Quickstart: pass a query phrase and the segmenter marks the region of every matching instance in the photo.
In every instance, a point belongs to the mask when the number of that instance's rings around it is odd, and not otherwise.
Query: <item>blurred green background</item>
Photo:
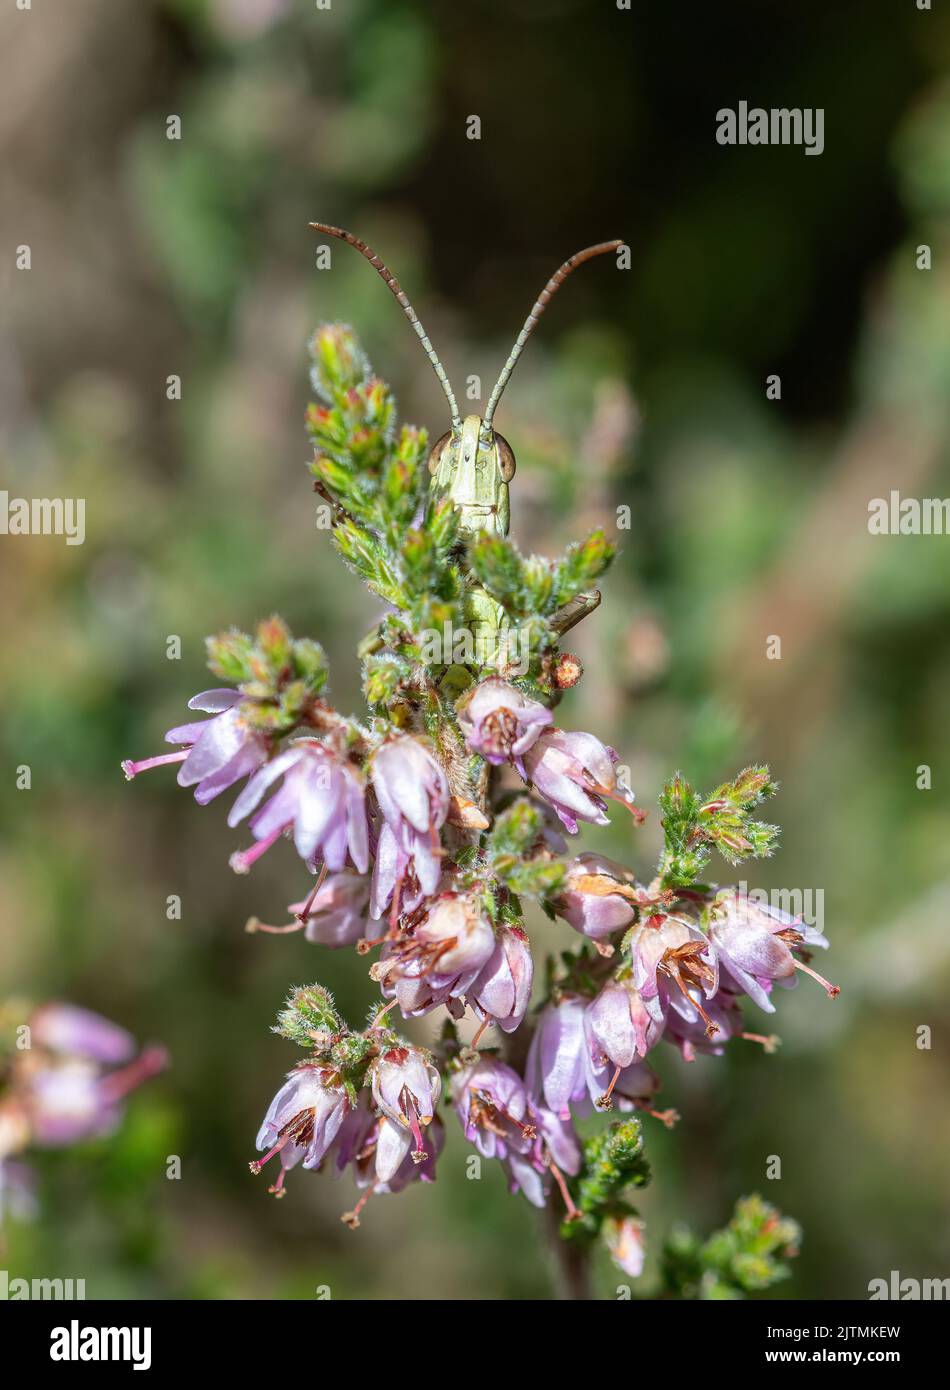
[[[298,1170],[280,1204],[247,1171],[257,1124],[294,1051],[267,1030],[288,985],[319,977],[359,1019],[374,991],[356,954],[242,933],[248,914],[275,921],[306,886],[289,847],[279,847],[244,880],[230,874],[223,806],[201,811],[164,770],[126,786],[118,762],[156,751],[204,676],[203,635],[277,612],[328,648],[336,703],[361,708],[354,644],[377,610],[331,553],[305,470],[306,337],[321,318],[351,321],[407,418],[442,433],[442,392],[387,291],[357,254],[335,246],[332,274],[315,270],[311,217],[353,228],[385,256],[416,305],[461,395],[468,373],[493,379],[542,282],[572,250],[617,235],[633,249],[626,275],[595,261],[563,290],[523,358],[497,419],[520,461],[512,491],[513,535],[547,554],[625,505],[633,518],[599,612],[575,632],[589,674],[564,705],[564,721],[614,743],[646,808],[675,766],[703,785],[763,758],[781,780],[782,852],[746,875],[754,886],[822,890],[836,1004],[805,980],[772,1022],[748,1008],[749,1027],[779,1030],[785,1045],[775,1058],[740,1044],[688,1067],[662,1047],[663,1099],[685,1116],[675,1132],[647,1126],[656,1179],[641,1203],[654,1249],[676,1218],[705,1230],[725,1220],[737,1195],[756,1189],[802,1222],[806,1237],[788,1297],[865,1297],[870,1277],[944,1275],[950,1260],[947,1012],[950,806],[946,730],[950,658],[948,537],[869,537],[870,497],[950,495],[950,77],[950,16],[896,3],[733,0],[717,7],[544,0],[434,5],[388,0],[75,0],[0,17],[2,481],[12,495],[85,497],[87,540],[2,539],[0,993],[73,999],[169,1046],[174,1067],[136,1096],[115,1140],[42,1158],[42,1218],[8,1230],[10,1275],[86,1277],[88,1297],[305,1297],[514,1298],[549,1297],[550,1275],[535,1213],[492,1172],[470,1183],[454,1118],[437,1185],[372,1202],[356,1235],[338,1222],[352,1187]],[[714,113],[739,102],[825,108],[825,150],[718,147]],[[658,845],[656,815],[633,837],[625,821],[584,839],[647,872]],[[571,933],[536,921],[534,944],[570,945]],[[15,271],[12,247],[31,245],[32,270]],[[621,1280],[605,1261],[598,1274],[605,1297]],[[182,1180],[165,1180],[166,1155],[182,1156]],[[915,249],[933,247],[933,270],[916,270]],[[782,400],[766,400],[768,374],[781,374]],[[166,400],[167,375],[181,375],[182,400]],[[20,764],[32,767],[32,790],[14,790]],[[782,1181],[765,1180],[769,1155],[782,1157]],[[782,660],[766,660],[768,636],[782,637]],[[182,898],[181,921],[165,917],[170,894]],[[181,116],[182,139],[166,139],[168,116]],[[481,140],[465,138],[470,114],[481,116]],[[932,1050],[917,1049],[920,1025],[933,1028]]]

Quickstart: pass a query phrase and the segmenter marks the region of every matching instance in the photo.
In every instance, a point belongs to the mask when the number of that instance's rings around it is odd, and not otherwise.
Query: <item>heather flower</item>
[[[579,1118],[586,1116],[595,1111],[619,1111],[643,1110],[670,1127],[680,1118],[675,1110],[657,1111],[652,1106],[652,1102],[661,1085],[659,1078],[647,1062],[637,1059],[624,1068],[612,1064],[595,1046],[588,1082],[588,1095],[575,1104],[575,1111]]]
[[[526,1083],[533,1100],[544,1104],[559,1120],[569,1120],[572,1106],[579,1117],[589,1114],[592,1107],[609,1110],[618,1102],[620,1109],[649,1108],[648,1102],[659,1088],[658,1080],[650,1068],[637,1057],[625,1065],[613,1061],[591,1029],[587,1016],[587,1003],[578,996],[565,996],[558,1005],[550,1004],[541,1012],[529,1050],[526,1068]]]
[[[442,870],[439,832],[448,812],[450,797],[448,783],[442,767],[421,743],[405,734],[386,741],[374,754],[371,771],[372,783],[383,820],[377,846],[372,888],[371,909],[373,917],[379,918],[397,891],[397,906],[415,907],[422,897],[436,892]],[[410,900],[401,900],[402,884],[411,871],[420,889]]]
[[[637,899],[633,876],[623,866],[604,856],[585,852],[575,858],[568,868],[565,887],[554,904],[556,912],[577,931],[595,941],[601,941],[630,925],[634,918]]]
[[[707,937],[694,925],[680,918],[654,917],[632,930],[630,946],[634,983],[648,1011],[658,1024],[664,1022],[671,1007],[689,1021],[699,1015],[712,1036],[717,1026],[705,1010],[702,1001],[711,999],[719,987],[719,970],[716,952]]]
[[[615,1264],[631,1278],[638,1278],[643,1270],[645,1254],[644,1237],[644,1223],[632,1215],[626,1214],[622,1216],[610,1216],[605,1220],[602,1230],[607,1248]]]
[[[550,1168],[553,1163],[562,1172],[574,1177],[580,1170],[583,1159],[581,1147],[571,1121],[555,1114],[545,1106],[532,1101],[529,1105],[529,1112],[533,1116],[537,1129],[537,1137],[534,1142],[533,1151],[536,1165],[543,1160],[545,1166]]]
[[[383,991],[387,998],[396,998],[405,1016],[424,1014],[438,1005],[463,996],[471,989],[495,950],[495,935],[477,896],[472,894],[443,893],[431,904],[422,920],[385,947],[381,959],[371,973],[385,985]]]
[[[766,1012],[775,1012],[769,996],[773,981],[789,989],[797,983],[796,970],[809,974],[823,986],[830,997],[834,998],[840,991],[802,961],[796,959],[792,952],[814,947],[827,948],[828,942],[820,932],[781,910],[757,903],[737,892],[728,892],[716,900],[710,913],[710,936],[731,979]]]
[[[558,1185],[569,1217],[576,1214],[564,1177],[576,1175],[580,1170],[583,1159],[581,1147],[570,1121],[563,1119],[529,1099],[528,1116],[536,1131],[525,1153],[511,1148],[502,1161],[509,1180],[509,1189],[513,1193],[520,1191],[533,1206],[540,1208],[545,1205],[550,1191],[552,1177]]]
[[[468,994],[469,1001],[486,1017],[491,1019],[507,1034],[520,1027],[530,1000],[533,980],[533,960],[527,935],[521,927],[502,926],[497,932],[492,952]]]
[[[31,1042],[46,1048],[105,1064],[118,1064],[128,1060],[136,1052],[136,1044],[132,1035],[115,1023],[89,1010],[68,1003],[52,1002],[41,1006],[30,1018]]]
[[[107,1072],[87,1056],[70,1056],[41,1061],[26,1074],[23,1102],[33,1140],[43,1146],[58,1147],[114,1131],[121,1119],[123,1101],[127,1094],[166,1066],[167,1054],[161,1046],[151,1045],[126,1066]]]
[[[454,1075],[451,1086],[452,1099],[466,1138],[484,1158],[504,1160],[512,1154],[527,1155],[537,1136],[537,1128],[530,1110],[527,1090],[520,1077],[508,1066],[492,1057],[483,1057]]]
[[[40,1068],[29,1080],[25,1097],[32,1136],[42,1146],[57,1147],[113,1131],[119,1123],[120,1113],[106,1098],[99,1085],[99,1069],[90,1062],[76,1058]]]
[[[521,1078],[507,1065],[491,1057],[484,1057],[455,1075],[452,1084],[453,1099],[465,1136],[485,1158],[498,1159],[506,1170],[511,1192],[521,1191],[533,1206],[545,1205],[552,1175],[558,1183],[569,1211],[574,1211],[562,1174],[575,1175],[580,1169],[583,1154],[570,1121],[531,1099]]]
[[[328,1070],[305,1064],[288,1074],[288,1079],[273,1098],[257,1136],[256,1148],[267,1151],[262,1159],[250,1162],[251,1172],[257,1174],[270,1159],[279,1154],[281,1171],[270,1191],[281,1196],[286,1172],[302,1159],[305,1168],[312,1169],[320,1164],[340,1129],[349,1105],[345,1091],[327,1083]]]
[[[377,1152],[376,1169],[377,1177],[373,1185],[373,1192],[380,1195],[398,1193],[415,1179],[425,1182],[434,1182],[436,1178],[436,1162],[445,1142],[445,1131],[444,1126],[438,1116],[434,1116],[426,1132],[426,1150],[420,1159],[416,1160],[414,1153],[407,1153],[394,1173],[388,1178],[379,1177],[379,1160]]]
[[[565,828],[571,833],[576,833],[578,819],[601,825],[608,823],[604,798],[611,797],[630,805],[632,797],[617,790],[614,768],[616,753],[590,734],[552,729],[542,732],[523,757],[525,777],[541,795],[550,802]]]
[[[438,1116],[434,1116],[426,1134],[427,1151],[421,1161],[416,1162],[411,1154],[405,1152],[402,1161],[390,1177],[382,1180],[378,1174],[389,1166],[386,1154],[381,1154],[381,1143],[385,1144],[386,1127],[393,1128],[385,1117],[375,1117],[368,1111],[363,1113],[359,1129],[352,1132],[359,1135],[358,1146],[349,1145],[346,1159],[339,1171],[351,1162],[358,1187],[366,1189],[353,1210],[343,1214],[342,1220],[353,1230],[360,1226],[360,1213],[371,1195],[396,1194],[414,1181],[432,1182],[436,1181],[436,1161],[444,1146],[445,1136],[444,1126]]]
[[[250,849],[232,856],[231,863],[236,872],[246,872],[283,832],[291,829],[297,853],[311,866],[321,858],[332,873],[341,871],[349,858],[361,874],[368,870],[369,848],[364,781],[356,766],[315,738],[299,738],[252,777],[231,808],[227,823],[233,827],[254,811],[249,824],[257,843]],[[266,790],[282,775],[284,783],[260,810],[256,810]]]
[[[711,1035],[702,1017],[697,1013],[690,1019],[672,1010],[668,1013],[664,1040],[678,1047],[685,1061],[693,1061],[697,1052],[722,1055],[725,1043],[734,1036],[745,1036],[742,1031],[742,1018],[735,996],[723,988],[725,970],[720,970],[720,990],[704,1004],[705,1013],[716,1026],[716,1031]],[[773,1040],[760,1038],[756,1035],[749,1035],[771,1047]]]
[[[250,724],[241,708],[242,694],[238,691],[224,687],[201,692],[188,702],[189,708],[213,714],[211,719],[174,727],[165,734],[165,742],[187,746],[182,751],[138,761],[124,760],[122,766],[128,780],[142,772],[161,765],[181,763],[177,779],[180,786],[196,786],[195,799],[203,806],[243,778],[256,771],[268,758],[271,744],[268,736]]]
[[[557,1004],[549,1004],[540,1013],[528,1053],[525,1076],[530,1094],[562,1120],[570,1118],[570,1102],[581,1102],[589,1093],[589,1084],[593,1071],[591,1052],[585,1032],[585,1002],[577,995],[567,995]]]
[[[602,1110],[617,1109],[621,1111],[644,1110],[670,1126],[678,1117],[675,1111],[657,1112],[651,1109],[651,1102],[661,1087],[660,1079],[648,1064],[638,1059],[625,1068],[611,1070],[609,1066],[593,1072],[593,1083],[590,1087],[596,1108]]]
[[[521,1192],[532,1205],[539,1209],[545,1206],[550,1186],[549,1173],[545,1166],[537,1161],[533,1154],[524,1154],[511,1149],[501,1161],[508,1179],[508,1189],[513,1195]]]
[[[638,1057],[645,1057],[663,1033],[663,1023],[658,1021],[650,1014],[631,979],[609,980],[586,1008],[585,1023],[588,1039],[595,1054],[601,1055],[615,1067],[626,1068]]]
[[[328,875],[314,894],[301,902],[290,904],[289,911],[306,922],[305,935],[307,940],[332,948],[339,948],[354,944],[364,936],[370,889],[368,878],[349,869]]]
[[[441,1089],[441,1077],[426,1055],[416,1049],[394,1048],[377,1060],[372,1069],[372,1096],[383,1117],[377,1155],[377,1177],[384,1182],[390,1182],[410,1151],[414,1163],[421,1163],[427,1156],[422,1129],[432,1122]]]
[[[338,1178],[352,1165],[359,1179],[370,1143],[372,1143],[372,1157],[375,1157],[375,1138],[380,1118],[370,1102],[368,1089],[363,1089],[358,1093],[357,1102],[347,1110],[330,1150],[333,1157],[334,1178]]]
[[[552,713],[543,705],[527,696],[504,680],[492,677],[481,682],[463,696],[458,712],[459,723],[469,748],[496,766],[512,760],[524,776],[522,757],[535,742],[544,728],[552,723]]]

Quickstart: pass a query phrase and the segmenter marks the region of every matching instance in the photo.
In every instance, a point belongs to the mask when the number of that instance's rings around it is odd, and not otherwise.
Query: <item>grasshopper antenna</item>
[[[317,222],[310,222],[312,228],[348,243],[364,256],[379,274],[393,294],[419,338],[441,384],[449,404],[453,431],[461,427],[461,419],[457,403],[445,370],[408,298],[386,265],[367,243],[346,230]]]
[[[502,394],[524,347],[551,298],[574,269],[593,257],[614,251],[624,244],[621,240],[614,240],[590,246],[576,253],[563,263],[546,284],[533,307],[516,341],[508,359],[491,394],[483,419],[485,430],[491,429],[493,415]]]

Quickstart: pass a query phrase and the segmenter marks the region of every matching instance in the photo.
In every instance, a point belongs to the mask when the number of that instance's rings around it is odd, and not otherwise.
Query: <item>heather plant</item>
[[[481,1159],[501,1164],[511,1190],[552,1214],[565,1290],[586,1297],[590,1251],[600,1242],[630,1279],[644,1268],[644,1228],[633,1199],[649,1179],[643,1125],[676,1123],[676,1112],[656,1105],[663,1043],[688,1059],[751,1041],[773,1051],[776,1040],[747,1028],[745,1004],[774,1013],[774,986],[791,987],[804,972],[837,993],[808,963],[828,942],[813,926],[706,878],[713,852],[732,866],[774,852],[778,830],[756,814],[778,788],[766,766],[751,766],[704,794],[675,772],[660,795],[664,849],[650,874],[568,845],[582,822],[599,826],[626,815],[632,838],[643,819],[620,756],[591,733],[570,728],[570,691],[584,671],[562,640],[601,600],[595,586],[613,559],[614,544],[598,529],[554,560],[522,553],[507,534],[514,451],[493,426],[494,412],[522,348],[554,292],[578,264],[622,247],[609,241],[576,254],[553,275],[532,310],[481,416],[461,417],[447,376],[407,298],[374,251],[350,234],[316,223],[366,256],[396,295],[436,371],[450,407],[450,429],[430,448],[425,430],[397,422],[395,402],[348,326],[323,325],[310,342],[315,401],[307,413],[313,480],[341,557],[386,607],[359,647],[366,711],[345,715],[330,701],[324,651],[271,616],[252,634],[231,630],[208,640],[209,668],[226,686],[204,691],[188,703],[202,718],[167,731],[175,752],[122,764],[128,777],[170,763],[201,804],[236,789],[227,823],[248,826],[251,843],[232,854],[231,868],[245,874],[282,836],[290,839],[312,882],[278,926],[250,918],[248,930],[275,935],[300,931],[319,946],[359,951],[379,992],[362,1024],[343,1019],[329,991],[317,982],[291,990],[274,1029],[304,1053],[267,1108],[250,1171],[274,1174],[269,1190],[282,1198],[291,1168],[350,1171],[360,1195],[342,1219],[358,1228],[368,1199],[435,1179],[446,1121],[456,1122]],[[680,1297],[738,1297],[781,1279],[799,1238],[795,1225],[757,1198],[746,1198],[726,1228],[704,1241],[677,1229],[662,1249],[662,1290]],[[555,955],[525,924],[528,903],[577,932],[577,948]],[[402,1034],[399,1021],[437,1015],[428,1047]],[[604,1119],[582,1140],[574,1124],[600,1115]]]
[[[9,999],[0,1004],[0,1235],[6,1215],[30,1216],[35,1207],[33,1170],[22,1156],[34,1150],[63,1148],[115,1132],[121,1122],[126,1098],[133,1090],[166,1067],[167,1055],[161,1044],[151,1043],[139,1051],[134,1038],[124,1028],[89,1010],[66,1002],[50,1001],[32,1006],[20,999]]]

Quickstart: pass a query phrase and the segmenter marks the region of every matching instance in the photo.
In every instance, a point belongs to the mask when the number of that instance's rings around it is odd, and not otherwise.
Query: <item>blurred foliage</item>
[[[16,1275],[86,1277],[88,1296],[309,1298],[324,1284],[337,1297],[537,1297],[550,1291],[535,1215],[495,1174],[467,1182],[464,1144],[452,1123],[437,1185],[373,1203],[356,1236],[337,1221],[353,1194],[331,1181],[291,1181],[288,1201],[269,1203],[246,1171],[259,1116],[293,1054],[267,1027],[289,984],[315,974],[315,946],[242,934],[249,912],[268,920],[303,889],[289,850],[238,881],[226,869],[234,837],[159,775],[127,788],[118,762],[153,751],[202,679],[204,634],[278,612],[325,646],[339,706],[361,708],[354,640],[379,617],[357,584],[341,582],[306,470],[307,340],[318,320],[348,320],[399,397],[400,417],[442,432],[443,394],[385,289],[356,254],[335,246],[332,275],[315,269],[312,218],[349,225],[383,253],[416,305],[454,380],[493,377],[543,280],[570,251],[606,236],[626,237],[635,262],[624,284],[590,266],[558,299],[519,365],[498,420],[518,456],[511,529],[522,549],[557,553],[572,535],[631,512],[601,610],[576,630],[586,676],[564,703],[565,718],[617,746],[642,806],[654,803],[671,765],[706,787],[743,762],[766,758],[782,782],[782,856],[755,869],[755,885],[821,889],[840,999],[833,1007],[803,989],[782,1011],[783,1052],[664,1062],[665,1099],[685,1116],[673,1135],[647,1120],[654,1182],[642,1200],[651,1278],[660,1259],[650,1242],[679,1218],[707,1230],[726,1219],[736,1192],[762,1187],[769,1155],[781,1156],[783,1179],[768,1191],[807,1233],[788,1295],[864,1297],[870,1277],[940,1273],[948,1264],[946,1054],[950,811],[945,706],[950,667],[947,537],[869,537],[866,504],[875,495],[950,495],[949,17],[866,0],[804,9],[790,0],[693,8],[546,0],[433,7],[407,0],[167,0],[87,0],[0,19],[3,173],[2,484],[13,495],[87,498],[87,542],[4,538],[0,551],[3,602],[0,989],[74,999],[169,1045],[173,1069],[134,1100],[117,1140],[42,1161],[42,1220],[10,1229],[6,1265]],[[715,146],[714,111],[742,99],[826,108],[826,153]],[[319,971],[349,1016],[366,1011],[365,962],[350,953],[321,957]],[[661,847],[654,816],[641,831],[615,823],[607,852],[647,864]],[[14,272],[9,247],[31,244],[33,270]],[[538,918],[532,929],[560,946],[567,930]],[[482,141],[464,138],[470,112],[482,115]],[[914,267],[920,243],[933,246],[933,270]],[[782,375],[782,400],[765,399],[770,372]],[[182,1155],[182,1179],[166,1179],[167,1155]],[[782,660],[765,659],[770,634],[782,635]],[[165,139],[170,114],[181,116],[182,140]],[[15,790],[15,769],[27,764],[33,786]],[[933,1028],[934,1050],[917,1049],[922,1024]],[[932,767],[932,790],[918,790],[919,765]]]
[[[675,1297],[718,1300],[733,1299],[760,1292],[789,1277],[790,1270],[784,1261],[797,1254],[801,1233],[795,1221],[784,1217],[757,1195],[740,1200],[728,1225],[701,1242],[687,1228],[679,1227],[672,1232],[663,1249],[662,1268],[664,1291]]]

